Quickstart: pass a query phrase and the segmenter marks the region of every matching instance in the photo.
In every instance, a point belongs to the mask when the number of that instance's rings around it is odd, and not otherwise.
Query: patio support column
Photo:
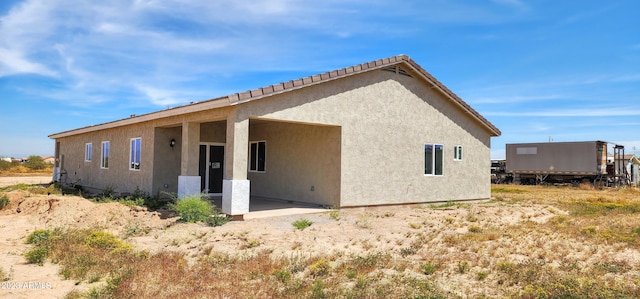
[[[200,123],[187,122],[183,122],[182,129],[181,152],[181,168],[180,175],[178,178],[178,198],[191,195],[198,194],[201,192],[201,180],[199,174],[199,153],[200,131]]]
[[[239,116],[237,111],[232,111],[227,118],[225,157],[225,172],[223,182],[223,188],[222,209],[223,213],[230,215],[242,215],[249,212],[250,183],[247,177],[248,142],[249,130],[249,119],[245,116]]]

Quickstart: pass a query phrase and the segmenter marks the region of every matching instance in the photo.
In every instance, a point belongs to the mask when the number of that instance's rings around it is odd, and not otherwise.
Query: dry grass
[[[0,170],[0,176],[20,176],[43,175],[52,175],[53,165],[47,163],[47,167],[44,169],[34,170],[22,165],[15,166],[4,170]]]
[[[211,293],[221,297],[244,298],[454,298],[458,297],[557,298],[639,298],[640,293],[640,192],[636,189],[606,189],[502,185],[493,187],[491,202],[477,204],[449,204],[426,207],[386,207],[360,212],[341,209],[338,222],[334,213],[314,218],[312,229],[302,230],[292,229],[290,219],[281,227],[287,227],[287,233],[245,231],[239,222],[228,224],[206,234],[194,233],[188,244],[195,251],[162,251],[154,253],[132,249],[126,243],[94,230],[61,230],[50,236],[49,260],[60,264],[64,277],[83,283],[97,283],[88,293],[71,292],[67,297],[199,298]],[[332,244],[334,251],[323,253],[311,250],[323,244]],[[336,227],[341,233],[327,236],[319,233]],[[221,249],[225,241],[230,243],[229,250]],[[240,229],[226,230],[228,225],[237,225]],[[163,242],[162,231],[158,232],[158,242]]]

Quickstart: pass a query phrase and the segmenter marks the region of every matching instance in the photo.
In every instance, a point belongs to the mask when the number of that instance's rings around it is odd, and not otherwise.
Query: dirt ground
[[[177,223],[175,218],[168,218],[159,212],[151,212],[139,207],[129,207],[116,203],[97,204],[77,196],[32,195],[20,189],[7,193],[11,205],[0,211],[0,257],[2,270],[9,275],[9,280],[1,283],[0,298],[60,298],[72,290],[86,291],[93,285],[63,279],[58,273],[60,266],[47,262],[42,266],[27,264],[23,255],[32,245],[25,244],[25,237],[35,229],[72,228],[101,228],[116,234],[134,245],[137,249],[155,252],[166,250],[183,252],[194,258],[212,251],[233,254],[250,254],[263,250],[270,250],[273,256],[287,257],[294,256],[334,255],[349,256],[371,252],[398,252],[400,248],[409,246],[415,235],[429,232],[428,252],[415,257],[416,262],[451,252],[451,248],[442,240],[452,235],[466,233],[472,225],[490,226],[499,231],[519,222],[542,223],[554,216],[567,213],[552,206],[531,204],[506,206],[495,203],[482,203],[458,207],[434,209],[423,206],[395,206],[343,209],[336,213],[326,212],[302,215],[288,215],[231,222],[214,228],[198,224]],[[552,240],[554,236],[531,236],[527,238],[514,238],[504,237],[482,249],[460,252],[479,270],[490,256],[509,256],[513,261],[533,254],[548,243],[540,243],[541,238]],[[569,242],[573,247],[586,246],[573,251],[574,258],[586,261],[601,259],[622,259],[640,265],[640,253],[636,250],[623,250],[612,245],[589,248],[585,245]],[[456,273],[437,283],[443,288],[459,294],[478,294],[497,295],[494,283],[479,282]],[[293,229],[292,222],[302,218],[310,219],[314,224],[304,230]]]
[[[35,176],[34,175],[24,176],[0,176],[0,188],[22,183],[25,184],[43,184],[48,183],[52,181],[52,174],[43,174]]]

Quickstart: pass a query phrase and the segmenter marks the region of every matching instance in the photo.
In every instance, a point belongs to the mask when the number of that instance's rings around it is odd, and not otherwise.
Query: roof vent
[[[413,77],[410,73],[403,68],[400,67],[396,65],[397,66],[391,66],[383,68],[380,70],[392,72],[402,75],[410,77]]]

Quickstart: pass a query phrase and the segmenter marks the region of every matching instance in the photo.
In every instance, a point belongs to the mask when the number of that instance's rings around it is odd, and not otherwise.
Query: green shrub
[[[313,224],[313,222],[307,219],[303,218],[302,218],[293,222],[292,225],[296,228],[300,230],[303,230]]]
[[[43,265],[45,260],[48,256],[49,250],[45,247],[38,247],[26,252],[24,255],[28,262],[34,264]]]
[[[477,272],[477,280],[481,281],[485,279],[488,275],[488,273],[482,271],[478,271],[480,272]]]
[[[223,225],[229,222],[230,218],[225,215],[222,215],[215,213],[214,214],[209,216],[205,218],[205,223],[210,226],[214,227]]]
[[[274,271],[273,275],[275,276],[277,280],[283,283],[284,283],[288,282],[291,278],[292,274],[289,270],[283,268],[275,271]]]
[[[0,170],[8,170],[13,167],[16,166],[18,165],[11,162],[3,160],[0,160]]]
[[[420,265],[421,270],[422,270],[425,275],[430,275],[434,273],[435,273],[439,266],[437,262],[431,261],[427,261],[427,262]]]
[[[42,158],[42,157],[35,155],[33,155],[28,157],[28,161],[23,164],[26,167],[30,169],[35,170],[46,169],[47,165]]]
[[[206,222],[208,217],[214,214],[214,206],[208,201],[202,198],[207,195],[194,195],[179,199],[172,205],[172,209],[180,216],[182,221],[190,223],[202,222]]]
[[[10,201],[7,197],[0,197],[0,210],[4,209],[5,207],[9,205]]]
[[[27,236],[26,241],[26,243],[31,244],[35,244],[33,245],[39,246],[45,243],[50,237],[53,233],[51,230],[35,230]]]

